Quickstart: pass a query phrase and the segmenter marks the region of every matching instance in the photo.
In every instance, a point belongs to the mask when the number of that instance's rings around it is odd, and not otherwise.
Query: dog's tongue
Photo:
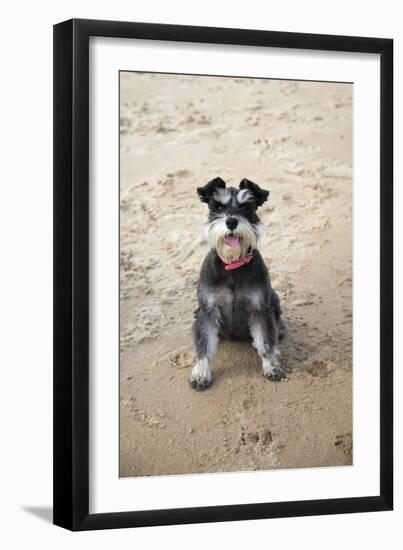
[[[239,236],[231,235],[227,235],[229,236],[225,236],[225,244],[232,248],[235,248],[239,243],[240,238]]]

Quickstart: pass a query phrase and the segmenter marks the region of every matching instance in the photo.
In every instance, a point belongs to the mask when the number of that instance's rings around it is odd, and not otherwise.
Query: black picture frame
[[[391,510],[393,506],[393,173],[393,39],[320,35],[252,30],[72,19],[54,26],[54,524],[72,530],[83,530],[239,520]],[[380,277],[380,482],[379,494],[364,497],[252,504],[94,514],[89,513],[89,208],[89,39],[93,36],[204,43],[351,52],[376,53],[381,57],[380,171],[380,240],[381,244]]]

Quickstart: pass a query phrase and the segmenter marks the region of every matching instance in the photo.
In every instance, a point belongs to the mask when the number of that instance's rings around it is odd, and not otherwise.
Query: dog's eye
[[[215,209],[218,211],[223,211],[224,209],[224,208],[223,204],[219,203],[216,202],[215,205]]]

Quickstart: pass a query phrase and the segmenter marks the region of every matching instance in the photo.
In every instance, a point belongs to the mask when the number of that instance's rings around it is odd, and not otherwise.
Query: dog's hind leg
[[[192,388],[199,390],[207,388],[211,385],[213,378],[210,366],[213,357],[216,351],[218,344],[219,325],[218,318],[214,311],[208,312],[199,309],[196,313],[196,317],[193,326],[193,334],[194,348],[196,359],[196,364],[192,371],[189,381]]]
[[[286,378],[285,370],[281,367],[279,360],[280,353],[277,342],[277,322],[272,312],[253,312],[249,320],[249,328],[253,340],[253,344],[262,360],[263,375],[270,380],[277,381]]]
[[[281,316],[282,312],[280,304],[280,300],[278,294],[272,289],[271,302],[271,306],[277,325],[277,336],[280,343],[286,335],[287,331],[286,323],[284,321]]]

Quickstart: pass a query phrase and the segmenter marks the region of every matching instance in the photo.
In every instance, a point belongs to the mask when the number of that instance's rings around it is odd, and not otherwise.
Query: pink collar
[[[249,263],[253,258],[253,254],[251,253],[246,256],[246,257],[236,260],[228,260],[217,253],[222,262],[226,264],[225,266],[225,270],[231,270],[236,269],[244,265]]]

